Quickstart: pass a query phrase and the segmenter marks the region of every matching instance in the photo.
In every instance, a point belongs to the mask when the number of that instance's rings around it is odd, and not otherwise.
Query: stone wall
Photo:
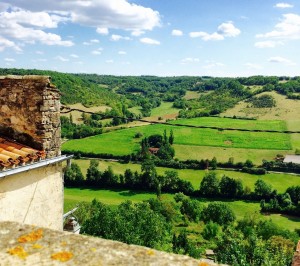
[[[198,260],[186,256],[163,252],[140,246],[128,245],[120,242],[62,232],[55,231],[47,229],[24,225],[19,223],[5,222],[0,223],[0,265],[26,266],[39,265],[68,265],[72,266],[77,265],[97,266],[102,265],[116,265],[120,266],[124,265],[137,266],[215,266],[218,264],[202,259]]]
[[[27,171],[4,178],[0,180],[0,221],[12,221],[46,227],[57,230],[63,230],[63,196],[62,169],[61,163],[54,164]]]
[[[60,148],[61,142],[60,137],[61,133],[60,126],[60,93],[50,82],[50,77],[46,76],[0,76],[0,134],[23,144],[39,150],[45,150],[48,158],[55,157],[60,155]]]

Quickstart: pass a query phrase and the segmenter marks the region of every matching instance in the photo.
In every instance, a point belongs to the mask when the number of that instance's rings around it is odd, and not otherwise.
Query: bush
[[[213,203],[209,203],[207,207],[203,210],[202,214],[202,218],[204,222],[208,222],[211,221],[216,223],[220,225],[227,225],[231,223],[235,220],[235,215],[230,207],[226,204],[222,202],[211,202]]]

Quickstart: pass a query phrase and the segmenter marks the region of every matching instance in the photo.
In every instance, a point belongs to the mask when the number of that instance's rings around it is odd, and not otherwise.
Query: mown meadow
[[[264,152],[269,157],[275,156],[280,151],[286,153],[292,149],[290,134],[261,132],[250,132],[208,129],[156,124],[124,129],[122,129],[87,138],[75,140],[71,140],[63,144],[63,151],[71,151],[92,152],[96,154],[101,154],[106,153],[116,155],[126,155],[137,151],[140,146],[140,138],[135,138],[136,133],[140,133],[144,136],[149,136],[155,134],[162,134],[164,130],[173,131],[175,138],[174,144],[175,150],[179,154],[175,154],[175,158],[182,159],[191,153],[191,159],[208,159],[200,153],[207,148],[218,148],[224,149],[213,155],[218,158],[229,151],[236,149],[245,149],[244,157],[247,157],[247,149],[251,149],[252,154],[258,151],[258,156],[253,156],[255,161],[260,162],[264,158]],[[269,129],[276,130],[286,130],[286,123],[283,121],[259,121],[235,119],[221,118],[209,117],[211,118],[200,118],[176,120],[172,123],[201,126],[202,125],[226,128],[230,127],[234,128],[256,130],[265,130]],[[225,155],[225,162],[230,157],[236,156]],[[240,151],[233,154],[239,155]],[[271,150],[271,153],[265,152]]]
[[[139,191],[124,190],[112,189],[90,189],[86,188],[82,189],[78,188],[65,188],[64,196],[65,198],[65,211],[69,210],[78,204],[83,201],[90,202],[94,199],[98,200],[113,207],[115,207],[124,201],[129,200],[136,203],[145,200],[152,198],[157,198],[155,193]],[[238,219],[242,219],[245,215],[249,215],[256,212],[260,218],[269,218],[280,227],[287,228],[290,230],[293,230],[299,227],[300,218],[294,217],[275,214],[270,215],[266,216],[259,213],[260,207],[259,203],[255,202],[249,202],[238,200],[234,201],[225,201],[231,207]],[[174,195],[170,194],[162,194],[162,198],[165,200],[172,200]],[[197,199],[206,204],[213,201],[213,200],[202,199]]]

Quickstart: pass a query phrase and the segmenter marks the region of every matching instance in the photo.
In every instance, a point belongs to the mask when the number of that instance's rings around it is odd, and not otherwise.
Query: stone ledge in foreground
[[[22,265],[93,265],[97,266],[106,265],[124,265],[137,266],[148,265],[154,266],[173,265],[183,266],[185,265],[194,266],[216,265],[216,264],[202,260],[198,260],[185,256],[168,253],[134,245],[128,245],[120,242],[74,234],[37,227],[30,225],[26,225],[14,222],[0,222],[0,266]]]

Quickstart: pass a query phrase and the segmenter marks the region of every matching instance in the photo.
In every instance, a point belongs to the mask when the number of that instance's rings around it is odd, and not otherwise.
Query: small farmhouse
[[[46,76],[0,76],[0,83],[0,221],[13,221],[45,227],[62,231],[63,223],[63,184],[62,161],[70,159],[65,156],[61,156],[60,121],[60,93],[51,83],[50,77]]]

